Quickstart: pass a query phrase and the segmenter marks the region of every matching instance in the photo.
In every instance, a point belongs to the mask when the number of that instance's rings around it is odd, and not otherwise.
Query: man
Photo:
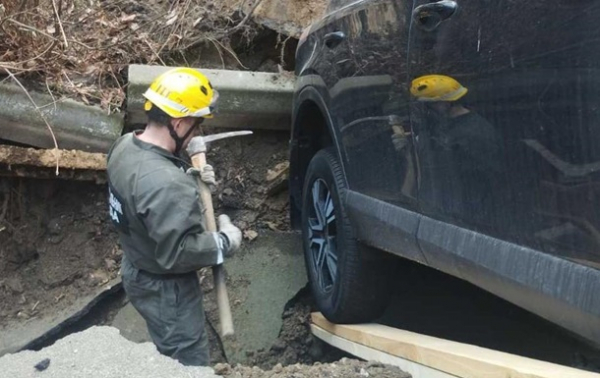
[[[421,181],[420,196],[424,206],[430,205],[434,207],[431,211],[470,220],[485,227],[495,227],[502,217],[501,211],[506,198],[506,181],[502,140],[493,126],[485,118],[461,104],[461,100],[469,91],[452,77],[441,75],[425,75],[412,80],[410,91],[417,101],[414,105],[413,124],[416,130],[416,141],[420,164]],[[402,134],[396,133],[391,137],[396,149],[402,149],[406,141]]]
[[[124,253],[121,271],[124,288],[132,304],[145,320],[150,334],[159,352],[178,360],[185,365],[206,365],[210,362],[207,333],[205,329],[201,290],[196,272],[200,268],[218,264],[241,245],[241,232],[225,214],[218,217],[219,232],[206,232],[203,210],[195,180],[186,169],[190,165],[179,156],[199,129],[203,119],[213,117],[214,108],[218,94],[204,75],[195,70],[187,68],[175,68],[159,76],[144,93],[148,122],[144,130],[126,134],[116,141],[108,155],[107,169],[109,185],[110,216],[118,231]],[[209,165],[200,175],[202,180],[210,184],[215,184],[214,173]]]

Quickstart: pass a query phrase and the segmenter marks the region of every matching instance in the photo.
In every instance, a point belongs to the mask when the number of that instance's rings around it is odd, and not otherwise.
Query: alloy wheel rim
[[[309,208],[308,223],[308,229],[309,247],[312,258],[313,267],[316,273],[317,283],[320,289],[325,292],[331,291],[337,279],[338,273],[337,232],[337,226],[335,210],[331,193],[325,182],[318,178],[312,185],[310,198],[312,203]]]

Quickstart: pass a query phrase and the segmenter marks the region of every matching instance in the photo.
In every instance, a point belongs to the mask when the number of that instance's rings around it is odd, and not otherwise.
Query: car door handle
[[[446,0],[424,4],[415,8],[412,14],[413,19],[418,27],[426,31],[432,31],[438,27],[441,23],[443,21],[451,17],[456,12],[458,5],[456,1]]]
[[[344,40],[346,36],[345,35],[342,31],[334,31],[336,32],[332,32],[325,34],[324,39],[325,45],[329,48],[333,48],[335,47]]]

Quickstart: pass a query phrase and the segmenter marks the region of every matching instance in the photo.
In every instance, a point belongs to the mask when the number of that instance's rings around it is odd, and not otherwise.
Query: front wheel
[[[385,264],[382,260],[372,257],[381,252],[372,250],[358,243],[353,234],[341,196],[346,187],[342,168],[332,147],[318,152],[311,161],[308,168],[303,190],[302,231],[305,260],[309,282],[319,310],[329,320],[335,323],[356,323],[372,321],[383,313],[389,301],[390,293],[390,285],[389,281],[391,264]],[[370,253],[369,259],[364,258]]]

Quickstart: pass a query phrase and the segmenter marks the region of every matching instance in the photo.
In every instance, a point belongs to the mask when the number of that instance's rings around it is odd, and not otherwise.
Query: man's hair
[[[166,113],[156,106],[153,105],[150,110],[146,111],[146,115],[147,115],[149,121],[155,123],[165,126],[169,125],[172,118]]]

